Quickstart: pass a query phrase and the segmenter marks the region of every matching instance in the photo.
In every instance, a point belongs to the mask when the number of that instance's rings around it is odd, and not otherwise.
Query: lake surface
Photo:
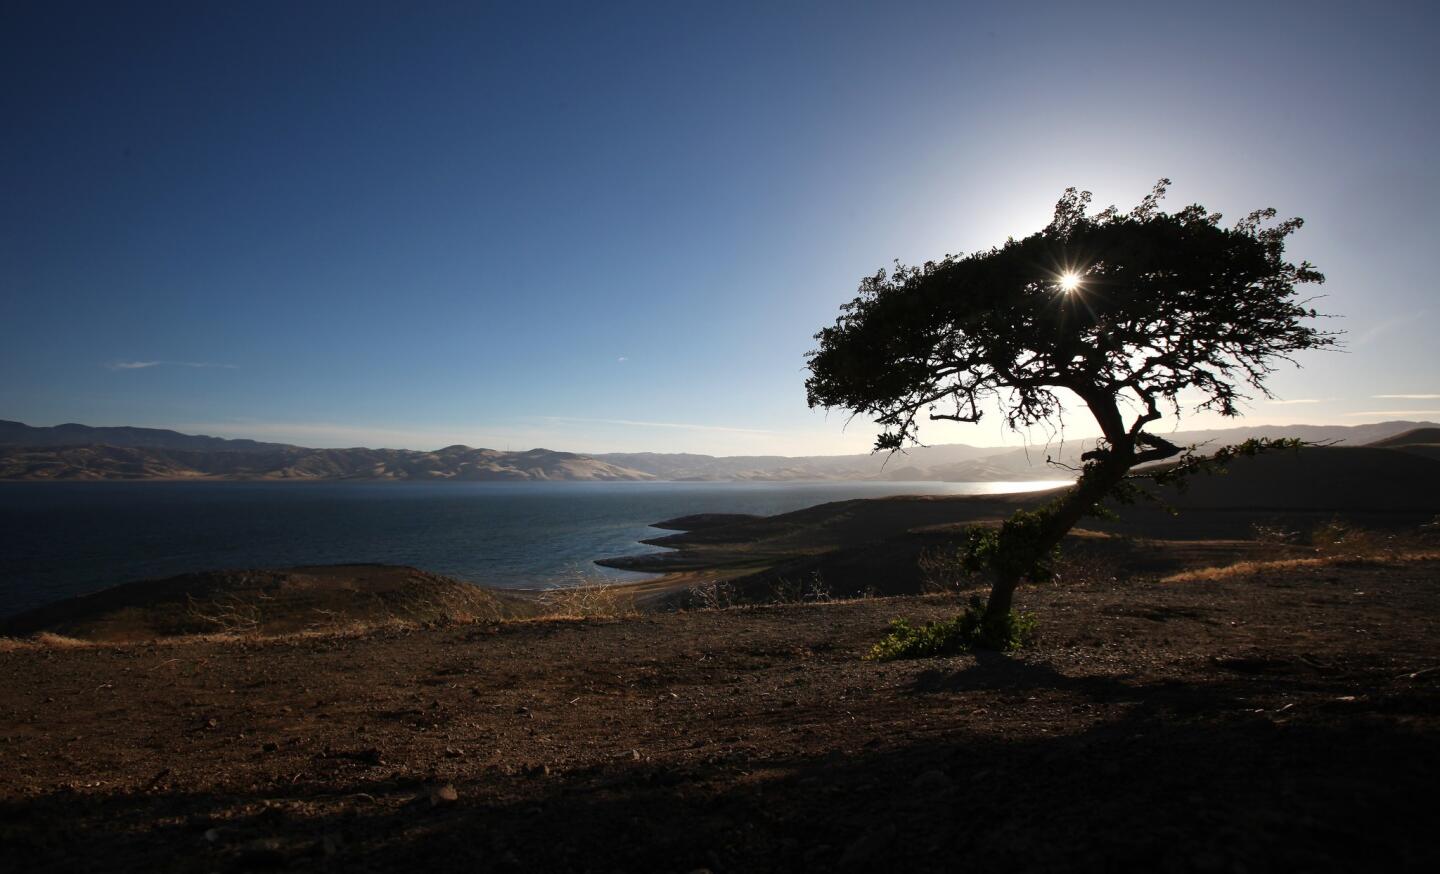
[[[816,483],[397,483],[393,482],[279,483],[60,482],[56,483],[0,483],[0,616],[127,581],[211,569],[364,562],[410,565],[467,580],[503,586],[536,588],[579,583],[588,578],[633,579],[649,576],[594,566],[594,558],[657,550],[637,541],[663,534],[649,523],[694,513],[783,513],[831,501],[905,494],[985,494],[1050,487],[1058,483],[933,483],[828,482]]]

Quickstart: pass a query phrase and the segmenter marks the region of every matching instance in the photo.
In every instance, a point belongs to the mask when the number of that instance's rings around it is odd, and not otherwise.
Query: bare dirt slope
[[[477,586],[460,580],[404,566],[359,564],[201,572],[116,585],[85,596],[62,600],[0,621],[0,635],[22,636],[45,632],[91,641],[121,642],[190,635],[236,632],[269,635],[399,622],[422,623],[461,618],[493,621],[537,613],[535,600],[514,592]]]
[[[891,617],[937,618],[954,612],[954,600],[915,598],[646,616],[628,620],[467,625],[339,639],[19,649],[0,654],[0,850],[16,871],[430,870],[609,871],[1059,870],[1245,871],[1435,870],[1440,861],[1426,807],[1440,763],[1440,644],[1436,639],[1440,561],[1301,565],[1188,583],[1098,583],[1023,591],[1021,605],[1040,614],[1043,638],[1027,652],[880,664],[860,660]]]

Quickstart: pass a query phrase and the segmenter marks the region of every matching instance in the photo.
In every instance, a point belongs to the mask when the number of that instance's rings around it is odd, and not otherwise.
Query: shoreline
[[[650,525],[693,512],[779,513],[854,497],[926,492],[948,494],[1008,487],[991,485],[833,481],[783,483],[721,482],[570,483],[488,482],[477,485],[379,485],[370,480],[308,481],[291,489],[270,481],[186,481],[180,485],[156,480],[132,487],[76,481],[51,487],[19,483],[0,490],[0,592],[5,592],[5,615],[123,583],[212,570],[368,562],[416,566],[493,588],[539,590],[569,585],[584,577],[617,585],[652,581],[672,568],[600,566],[593,561],[654,549],[642,543],[671,532]]]
[[[811,492],[795,492],[779,505],[798,499],[803,508],[774,514],[702,512],[632,524],[624,520],[641,512],[662,512],[667,503],[630,505],[616,530],[588,543],[597,550],[624,540],[629,551],[638,543],[654,551],[585,558],[557,551],[556,569],[599,567],[651,576],[602,582],[650,610],[684,605],[687,588],[715,583],[749,604],[782,599],[799,587],[823,597],[918,593],[933,583],[930,569],[971,525],[995,524],[1020,508],[1048,499],[1056,489],[997,493],[964,494],[941,486],[939,493],[824,499],[851,487],[863,495],[884,488],[904,492],[907,484],[818,481]],[[1256,534],[1264,531],[1309,532],[1337,517],[1364,528],[1393,532],[1430,522],[1440,508],[1440,465],[1424,457],[1386,449],[1327,447],[1234,462],[1230,475],[1198,478],[1184,492],[1162,491],[1165,506],[1142,503],[1120,507],[1118,518],[1087,520],[1067,542],[1066,550],[1102,559],[1130,573],[1163,572],[1251,559],[1296,548]],[[370,560],[400,567],[454,541],[424,540],[425,533],[455,522],[455,507],[417,504],[396,517],[391,509],[364,517],[370,536],[395,539],[406,548],[372,551]],[[498,548],[520,556],[515,550],[555,548],[561,528],[504,527],[509,506],[500,501],[464,524],[495,524]],[[525,586],[538,575],[497,584],[476,582],[483,574],[450,570],[447,581],[492,593],[532,599],[572,587]],[[343,558],[354,528],[332,528],[330,532],[292,527],[284,530],[338,538],[328,554]],[[534,517],[552,525],[597,525],[597,519],[575,514]],[[713,482],[727,492],[751,488],[787,494],[783,484]],[[271,506],[262,501],[219,520],[245,523]],[[295,505],[300,513],[290,521],[302,525],[318,511],[334,514],[320,505]],[[706,484],[645,482],[638,487],[704,490]],[[283,543],[293,555],[306,553],[305,542]],[[501,488],[516,495],[533,491],[512,482]],[[228,561],[210,566],[253,567],[264,565]],[[667,506],[681,508],[688,502],[682,492]],[[109,510],[133,515],[128,505],[115,504]],[[304,566],[333,565],[328,555]],[[612,485],[589,483],[571,493]],[[143,576],[151,582],[167,579],[159,573]],[[172,503],[170,519],[185,507]]]

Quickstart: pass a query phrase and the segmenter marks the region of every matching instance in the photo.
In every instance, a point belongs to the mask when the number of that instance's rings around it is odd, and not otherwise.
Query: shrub
[[[769,602],[779,604],[810,603],[826,602],[832,599],[831,592],[819,570],[813,570],[807,578],[797,580],[789,577],[778,577],[770,587]]]
[[[1317,552],[1323,555],[1371,555],[1392,550],[1396,540],[1393,534],[1387,535],[1383,533],[1366,529],[1336,517],[1312,530],[1310,534],[1310,542]]]
[[[1027,645],[1032,639],[1038,623],[1033,614],[1012,611],[999,622],[984,622],[985,603],[975,596],[962,614],[952,619],[929,623],[920,627],[913,626],[904,618],[891,620],[891,629],[869,652],[867,659],[885,661],[950,655],[977,649],[1012,651]]]
[[[734,586],[728,581],[709,581],[690,588],[685,600],[686,606],[696,609],[717,610],[726,609],[741,603]]]

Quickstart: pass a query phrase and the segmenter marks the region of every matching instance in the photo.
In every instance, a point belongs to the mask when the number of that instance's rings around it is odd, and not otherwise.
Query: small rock
[[[444,805],[452,804],[458,801],[458,793],[453,785],[448,783],[441,786],[435,787],[430,790],[428,797],[432,807],[436,807]]]

